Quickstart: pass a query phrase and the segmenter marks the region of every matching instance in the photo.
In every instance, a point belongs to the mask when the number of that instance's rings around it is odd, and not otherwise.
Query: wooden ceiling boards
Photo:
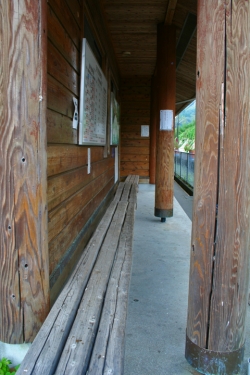
[[[155,71],[156,61],[157,25],[164,22],[176,26],[176,46],[177,44],[186,20],[189,13],[197,15],[197,0],[102,0],[103,11],[114,49],[121,77],[132,76],[152,76]],[[196,65],[196,31],[186,47],[185,52],[179,65],[176,74],[177,85],[176,86],[176,104],[195,97]],[[176,106],[176,111],[179,112],[181,108],[187,105],[182,103]]]

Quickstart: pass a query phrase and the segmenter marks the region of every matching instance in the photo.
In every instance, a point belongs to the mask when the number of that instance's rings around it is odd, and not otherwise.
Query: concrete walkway
[[[133,254],[133,263],[130,288],[127,325],[126,332],[125,375],[199,375],[186,361],[184,355],[185,349],[185,339],[189,272],[189,256],[191,237],[191,221],[175,198],[174,203],[174,216],[167,219],[165,223],[161,223],[159,218],[154,217],[154,185],[139,184],[138,205],[136,215]],[[190,202],[185,209],[191,218],[192,202],[184,191],[178,191],[178,187],[175,187],[175,193],[180,202],[184,199]],[[243,375],[247,374],[247,365],[245,360]],[[247,343],[245,357],[250,356]],[[249,337],[249,326],[246,333]]]

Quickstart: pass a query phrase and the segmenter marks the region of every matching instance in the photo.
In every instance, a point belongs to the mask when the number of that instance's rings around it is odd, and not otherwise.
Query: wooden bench
[[[89,242],[75,270],[59,296],[31,346],[16,375],[25,375],[29,374],[36,375],[78,375],[82,374],[95,375],[102,374],[109,375],[113,374],[118,375],[123,373],[125,329],[126,320],[128,292],[132,259],[133,230],[138,186],[138,176],[128,176],[125,182],[119,183],[115,196]]]

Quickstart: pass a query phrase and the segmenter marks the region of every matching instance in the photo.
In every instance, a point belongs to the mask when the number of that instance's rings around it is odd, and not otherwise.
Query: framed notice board
[[[102,146],[106,144],[106,133],[107,111],[107,81],[100,67],[87,42],[86,39],[83,39],[82,52],[81,78],[80,95],[79,131],[79,144],[94,145],[98,145]]]
[[[115,98],[115,96],[113,92],[111,92],[111,109],[110,114],[111,120],[111,136],[110,141],[111,145],[117,145],[119,144],[120,124],[120,110],[119,105]]]

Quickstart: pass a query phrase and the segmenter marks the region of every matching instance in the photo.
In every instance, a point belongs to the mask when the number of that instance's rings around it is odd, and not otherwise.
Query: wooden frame
[[[81,78],[80,101],[79,130],[79,144],[105,146],[106,142],[107,105],[107,81],[86,39],[84,37],[82,44],[82,61]]]

